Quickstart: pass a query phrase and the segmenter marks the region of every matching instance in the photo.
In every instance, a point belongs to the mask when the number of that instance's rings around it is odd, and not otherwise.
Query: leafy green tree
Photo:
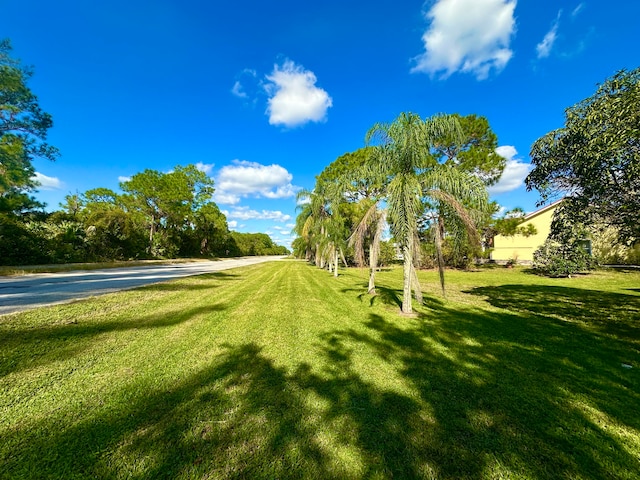
[[[193,214],[210,199],[214,191],[212,179],[192,165],[186,167],[178,166],[170,173],[164,173],[149,169],[134,175],[127,181],[121,183],[120,187],[125,193],[122,200],[128,211],[140,213],[145,219],[148,230],[148,253],[155,255],[162,254],[166,256],[173,256],[179,249],[175,237],[188,227],[193,219]],[[161,240],[156,239],[156,233],[161,230]]]
[[[363,198],[376,198],[380,196],[384,188],[379,179],[372,178],[368,178],[361,173],[368,163],[370,157],[373,153],[373,147],[365,147],[352,152],[346,153],[339,157],[324,169],[316,179],[316,189],[320,191],[328,189],[331,186],[337,186],[346,200],[352,202],[356,202]]]
[[[498,142],[497,137],[490,127],[488,121],[485,117],[473,114],[465,116],[452,113],[451,117],[457,119],[460,125],[461,131],[453,132],[445,132],[434,140],[433,153],[441,163],[456,167],[461,170],[475,174],[482,178],[486,185],[493,185],[498,181],[506,165],[506,159],[496,153]]]
[[[261,233],[244,233],[232,231],[231,236],[237,248],[235,255],[246,256],[277,255],[287,255],[289,252],[286,247],[275,244],[271,238],[267,234]]]
[[[191,255],[195,254],[208,256],[215,255],[221,256],[225,254],[226,248],[230,233],[229,231],[226,217],[215,203],[210,202],[201,206],[194,212],[193,219],[193,229],[189,231],[187,238],[193,238],[193,243],[189,245],[186,238],[182,248],[182,254]]]
[[[34,158],[39,157],[54,160],[58,155],[58,150],[46,143],[47,133],[53,124],[51,116],[40,108],[37,98],[26,84],[32,75],[32,69],[20,65],[19,61],[11,58],[11,43],[7,40],[0,40],[0,211],[20,213],[41,205],[24,192],[32,191],[37,185],[33,178],[35,173],[32,163]]]
[[[526,185],[529,190],[536,188],[542,196],[542,203],[560,196],[567,196],[557,211],[564,211],[566,220],[578,224],[600,223],[617,228],[621,241],[631,244],[640,239],[640,68],[630,71],[622,70],[605,81],[592,96],[567,109],[565,113],[565,126],[546,134],[534,143],[531,150],[532,170],[526,179]]]

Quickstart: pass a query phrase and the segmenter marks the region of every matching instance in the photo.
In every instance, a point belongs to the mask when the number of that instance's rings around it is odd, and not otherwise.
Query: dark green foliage
[[[392,241],[381,241],[380,244],[380,251],[378,259],[378,266],[389,266],[398,261],[397,258],[397,253]]]
[[[39,107],[37,98],[26,85],[32,74],[31,70],[20,65],[19,61],[11,58],[11,43],[5,39],[0,42],[0,211],[19,213],[37,206],[29,196],[22,193],[35,189],[36,185],[33,179],[35,171],[31,163],[36,156],[53,160],[59,155],[57,149],[46,143],[47,132],[53,125],[51,116]],[[7,201],[7,197],[11,197],[11,201]]]
[[[4,213],[0,213],[0,263],[3,265],[17,265],[49,263],[48,250],[48,240],[43,236],[27,227],[24,221],[14,215]]]
[[[632,71],[621,71],[605,81],[592,96],[567,109],[564,127],[550,132],[536,141],[531,151],[533,169],[526,180],[527,189],[538,189],[544,202],[553,197],[568,195],[560,208],[571,222],[588,224],[599,223],[617,228],[621,240],[629,245],[640,238],[640,67]]]
[[[481,177],[487,185],[493,185],[498,181],[506,165],[506,160],[494,151],[498,146],[497,137],[490,127],[487,119],[482,116],[473,115],[462,116],[455,113],[450,116],[458,120],[462,131],[462,138],[448,134],[440,135],[434,144],[434,154],[441,162],[456,167],[461,170],[473,173]]]
[[[354,202],[362,198],[377,198],[381,196],[384,186],[380,179],[368,178],[363,174],[363,170],[366,166],[373,152],[373,147],[365,147],[352,152],[346,153],[339,157],[325,168],[316,178],[316,190],[320,191],[325,190],[332,185],[338,185],[347,200]]]
[[[261,233],[243,233],[234,231],[230,234],[232,241],[230,245],[231,250],[229,255],[238,256],[271,255],[288,255],[290,252],[286,247],[275,244],[271,238],[267,234]]]

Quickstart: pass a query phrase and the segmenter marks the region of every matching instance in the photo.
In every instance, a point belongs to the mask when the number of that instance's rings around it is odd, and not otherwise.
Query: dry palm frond
[[[364,253],[364,244],[369,232],[371,224],[377,219],[378,213],[378,203],[376,202],[367,210],[360,221],[356,226],[353,233],[349,239],[349,245],[354,247],[355,261],[358,266],[362,266],[365,264]]]
[[[457,216],[462,222],[466,229],[472,242],[479,243],[480,240],[475,223],[465,206],[452,195],[438,189],[429,190],[429,196],[430,196],[446,204],[453,209]]]

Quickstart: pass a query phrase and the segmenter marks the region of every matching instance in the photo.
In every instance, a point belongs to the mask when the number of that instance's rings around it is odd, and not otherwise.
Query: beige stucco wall
[[[498,261],[506,261],[510,259],[515,259],[518,261],[532,261],[534,251],[543,244],[550,232],[551,221],[556,207],[554,207],[535,215],[521,224],[520,227],[526,228],[528,224],[533,224],[537,232],[536,234],[526,237],[521,235],[509,236],[496,235],[494,238],[494,248],[491,255],[492,259]]]

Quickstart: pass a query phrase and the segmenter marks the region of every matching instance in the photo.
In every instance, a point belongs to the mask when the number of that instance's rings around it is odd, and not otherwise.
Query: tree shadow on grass
[[[14,454],[3,457],[3,474],[13,478],[28,477],[31,471],[50,478],[248,478],[348,478],[325,450],[322,437],[317,435],[319,421],[306,406],[298,391],[301,387],[299,377],[309,378],[307,366],[300,366],[300,373],[292,377],[264,356],[254,343],[227,347],[224,353],[213,358],[208,367],[176,384],[173,388],[134,392],[124,388],[117,395],[123,398],[131,397],[131,401],[119,402],[114,406],[87,413],[81,420],[61,426],[58,419],[43,419],[36,428],[46,435],[40,436],[16,429],[4,440],[15,449]]]
[[[640,343],[640,296],[636,295],[559,286],[509,285],[488,287],[478,287],[464,293],[485,297],[492,306],[526,314],[543,315],[568,321],[579,322],[587,328],[605,333],[614,338],[620,338]]]
[[[523,475],[533,478],[607,478],[613,474],[619,478],[634,478],[637,461],[621,440],[631,431],[640,436],[640,412],[629,405],[640,405],[638,376],[621,369],[619,363],[606,361],[618,351],[608,346],[607,340],[554,320],[526,320],[510,314],[490,315],[477,310],[460,311],[441,307],[433,314],[414,321],[390,322],[373,313],[367,326],[372,333],[364,334],[350,330],[332,332],[327,339],[326,353],[339,370],[353,382],[354,371],[350,359],[364,347],[371,349],[382,361],[399,363],[400,374],[418,390],[419,397],[383,421],[393,423],[402,434],[386,441],[384,427],[374,427],[371,432],[362,431],[357,444],[375,456],[385,458],[384,467],[395,476],[410,478],[432,475],[438,478],[480,478]],[[356,411],[352,414],[359,425],[380,424],[366,412]],[[617,434],[607,431],[614,424],[620,424],[627,430]],[[336,398],[349,397],[348,388],[343,388]],[[388,457],[388,453],[403,452],[398,458]]]
[[[148,387],[131,382],[113,391],[104,406],[83,409],[84,414],[45,418],[30,425],[7,430],[2,476],[9,478],[29,477],[33,471],[47,478],[342,478],[481,478],[519,475],[534,478],[579,478],[634,477],[628,466],[636,462],[617,436],[602,428],[576,402],[593,402],[593,408],[638,431],[638,414],[625,409],[631,400],[621,378],[611,377],[606,369],[590,371],[589,359],[599,355],[600,345],[585,345],[579,357],[559,366],[556,360],[582,342],[566,324],[547,327],[536,321],[533,333],[523,333],[527,322],[515,315],[490,315],[471,310],[464,312],[444,308],[436,313],[441,326],[419,319],[392,323],[373,313],[361,330],[337,330],[323,334],[317,341],[325,360],[313,366],[303,362],[290,369],[278,366],[255,344],[228,345],[200,370],[174,384]],[[369,381],[358,362],[363,353],[393,368],[410,389],[401,392],[390,382]]]
[[[432,304],[431,310],[419,308],[420,318],[389,320],[373,312],[363,324],[322,333],[314,346],[321,358],[312,364],[301,362],[286,369],[254,343],[218,347],[196,372],[168,383],[129,379],[116,387],[100,402],[72,398],[48,417],[29,420],[4,430],[0,477],[11,478],[71,478],[257,478],[445,478],[635,478],[637,461],[629,446],[640,431],[640,383],[636,370],[622,370],[615,357],[630,344],[551,316],[481,310]],[[371,371],[382,367],[389,378]],[[627,430],[617,433],[610,428],[614,425]]]
[[[229,308],[224,303],[187,308],[179,305],[172,311],[146,315],[127,316],[108,320],[83,319],[79,321],[70,316],[61,322],[34,327],[27,325],[21,328],[0,328],[0,349],[2,356],[0,363],[0,377],[29,368],[33,368],[66,359],[79,354],[92,346],[96,340],[96,336],[110,332],[143,330],[173,326],[189,321],[195,316],[223,311]]]

